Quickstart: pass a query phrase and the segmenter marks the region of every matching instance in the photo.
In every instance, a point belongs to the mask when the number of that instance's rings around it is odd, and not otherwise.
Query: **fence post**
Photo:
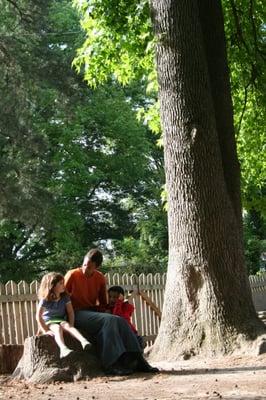
[[[130,282],[132,286],[132,290],[134,295],[135,311],[134,315],[135,317],[135,324],[138,331],[140,335],[142,334],[143,330],[141,312],[141,304],[139,294],[139,279],[137,275],[133,274],[132,274],[130,278]]]

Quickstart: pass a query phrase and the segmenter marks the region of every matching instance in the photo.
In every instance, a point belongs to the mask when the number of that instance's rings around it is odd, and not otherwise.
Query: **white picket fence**
[[[4,285],[0,283],[0,344],[23,344],[26,337],[34,335],[37,331],[37,323],[35,317],[38,302],[37,297],[39,282],[35,281],[28,283],[24,281],[17,283],[10,281]],[[132,321],[135,324],[140,335],[145,336],[148,342],[152,342],[157,334],[160,322],[160,310],[162,309],[166,274],[131,275],[126,274],[122,275],[116,274],[106,274],[108,286],[119,285],[125,289],[126,296],[132,294],[132,302],[135,306],[135,310]]]
[[[256,311],[258,312],[261,317],[262,313],[266,313],[266,272],[265,274],[258,276],[251,276],[250,275],[249,280],[251,287],[253,300],[255,307]],[[265,318],[266,320],[266,316],[265,314]]]
[[[37,293],[39,284],[36,280],[29,284],[24,281],[17,283],[10,281],[4,285],[0,283],[0,344],[23,344],[26,337],[34,335],[37,331],[37,324],[35,318],[37,303]],[[133,322],[136,326],[140,335],[145,336],[148,342],[153,342],[158,332],[160,321],[160,316],[163,304],[164,292],[166,278],[166,274],[155,273],[146,275],[142,274],[138,276],[132,275],[106,274],[107,282],[109,286],[114,285],[122,285],[126,292],[126,295],[133,294],[132,301],[135,306],[135,312],[133,316]],[[262,319],[266,319],[266,274],[263,276],[254,276],[250,277],[250,281],[254,303],[259,315]]]

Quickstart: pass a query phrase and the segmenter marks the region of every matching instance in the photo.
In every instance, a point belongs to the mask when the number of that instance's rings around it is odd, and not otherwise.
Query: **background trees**
[[[0,238],[1,244],[0,281],[26,279],[31,280],[47,269],[65,269],[80,262],[83,254],[88,247],[96,244],[104,246],[112,240],[120,241],[130,235],[132,241],[138,240],[139,234],[134,227],[145,214],[144,209],[160,198],[160,181],[162,174],[161,151],[156,149],[155,142],[148,129],[138,122],[133,108],[143,107],[145,98],[141,84],[134,84],[125,91],[111,80],[97,90],[91,90],[73,70],[71,65],[76,49],[84,39],[84,34],[80,31],[78,17],[68,1],[48,1],[31,4],[27,2],[8,2],[2,9],[3,20],[1,42],[4,49],[1,53],[3,60],[1,78],[2,91],[1,124],[1,219]]]
[[[84,31],[80,27],[80,16],[68,0],[52,1],[19,1],[1,1],[0,22],[1,91],[0,124],[1,165],[0,172],[0,280],[32,279],[46,269],[64,269],[80,262],[83,252],[93,244],[101,244],[109,256],[105,267],[140,272],[166,269],[168,247],[166,215],[162,198],[164,180],[162,149],[156,145],[160,139],[160,126],[157,98],[157,85],[153,63],[154,43],[147,0],[139,2],[94,0],[94,14],[84,13],[89,2],[79,2]],[[236,4],[232,1],[224,0],[224,9],[235,113],[235,122],[238,141],[238,151],[242,169],[242,198],[246,213],[244,225],[247,263],[252,273],[257,272],[264,243],[262,239],[265,214],[263,206],[263,193],[265,189],[263,155],[263,107],[265,92],[263,88],[263,3],[242,0]],[[76,65],[80,67],[80,76],[70,67],[77,48],[81,48]],[[261,225],[254,224],[251,215],[254,211]],[[91,85],[90,89],[83,80],[83,72]],[[123,84],[131,82],[129,86],[121,88],[117,81]],[[95,27],[102,35],[95,35]],[[151,135],[151,129],[159,135]],[[103,85],[96,89],[96,83]]]
[[[46,8],[45,2],[39,2],[37,6],[34,2],[8,2],[1,3],[1,34],[0,38],[1,76],[0,80],[1,90],[1,116],[0,120],[1,162],[0,182],[1,188],[0,206],[1,214],[0,236],[1,248],[1,277],[12,276],[11,272],[18,272],[17,277],[28,268],[27,259],[23,257],[25,253],[29,253],[34,258],[41,252],[46,252],[42,242],[43,234],[40,230],[40,221],[48,221],[49,217],[47,212],[52,201],[52,197],[46,187],[46,177],[50,172],[48,158],[48,144],[46,136],[41,131],[37,131],[32,116],[35,111],[37,90],[36,80],[39,73],[38,66],[43,64],[43,59],[37,50],[41,40],[41,32],[46,19],[41,17]],[[17,264],[18,258],[20,260],[21,272]],[[33,238],[30,245],[29,238]]]

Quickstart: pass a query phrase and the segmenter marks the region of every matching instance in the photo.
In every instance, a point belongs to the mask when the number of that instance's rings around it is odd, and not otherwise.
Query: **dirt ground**
[[[201,360],[197,359],[172,363],[161,362],[154,364],[161,369],[160,373],[154,375],[146,374],[137,374],[127,377],[98,377],[90,380],[71,383],[58,383],[46,385],[38,384],[30,384],[23,381],[16,382],[7,380],[5,376],[0,376],[0,400],[7,400],[123,400],[177,400],[206,399],[259,400],[266,399],[266,354],[255,357],[226,357],[219,359],[209,359]]]

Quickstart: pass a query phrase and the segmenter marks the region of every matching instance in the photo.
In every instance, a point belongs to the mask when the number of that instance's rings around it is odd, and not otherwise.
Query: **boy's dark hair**
[[[110,292],[114,292],[120,294],[122,294],[124,297],[124,289],[120,286],[113,286],[108,289],[108,293]]]
[[[101,266],[101,265],[103,261],[103,256],[100,250],[96,248],[95,248],[93,249],[92,249],[87,253],[85,257],[90,261],[95,263],[97,267]]]

